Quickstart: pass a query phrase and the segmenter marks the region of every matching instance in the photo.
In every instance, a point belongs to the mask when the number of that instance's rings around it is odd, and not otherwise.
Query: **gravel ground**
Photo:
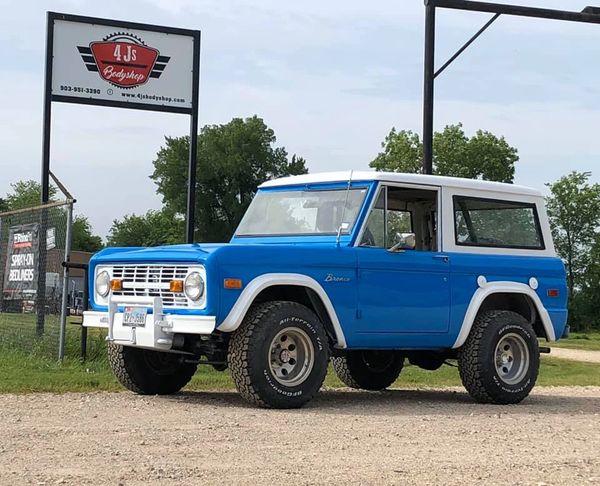
[[[594,363],[600,363],[600,351],[587,350],[583,350],[564,348],[556,348],[556,347],[552,349],[550,356],[558,358],[579,361]]]
[[[165,397],[143,397],[125,393],[0,395],[0,484],[140,485],[147,484],[257,485],[262,484],[428,484],[461,485],[467,484],[600,485],[600,387],[537,388],[529,399],[517,406],[486,406],[474,404],[462,390],[395,390],[379,393],[325,390],[304,409],[289,411],[260,410],[247,406],[235,392],[194,392]]]

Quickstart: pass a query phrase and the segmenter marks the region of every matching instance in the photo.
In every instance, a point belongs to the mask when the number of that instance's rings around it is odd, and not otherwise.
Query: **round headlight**
[[[200,299],[204,293],[204,281],[201,275],[197,272],[191,272],[186,278],[184,282],[184,290],[187,297],[191,300],[196,301]]]
[[[110,288],[110,274],[106,271],[102,271],[98,273],[95,282],[95,287],[96,291],[101,297],[105,297],[109,294]]]

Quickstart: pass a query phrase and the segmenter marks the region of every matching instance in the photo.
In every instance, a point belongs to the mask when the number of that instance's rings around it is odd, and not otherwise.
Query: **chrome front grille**
[[[151,297],[161,297],[164,307],[186,308],[189,306],[188,301],[184,293],[177,293],[169,291],[169,285],[172,280],[184,280],[188,273],[189,267],[186,265],[117,265],[112,267],[112,278],[117,279],[121,279],[123,283],[123,287],[121,291],[113,291],[113,295],[118,296]]]

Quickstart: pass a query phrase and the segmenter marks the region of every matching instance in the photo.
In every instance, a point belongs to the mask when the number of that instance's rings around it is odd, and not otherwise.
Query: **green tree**
[[[11,184],[12,191],[5,198],[7,210],[14,210],[38,206],[40,205],[41,195],[41,186],[38,182],[31,180],[25,180]],[[91,226],[87,218],[80,215],[74,218],[72,231],[72,249],[80,251],[95,252],[102,248],[102,239],[98,236],[93,234]],[[48,209],[48,219],[51,225],[55,221],[66,221],[66,216],[65,209],[61,207]],[[57,244],[62,248],[64,244],[66,225],[58,229]],[[57,188],[50,185],[49,198],[50,201],[57,201]]]
[[[9,210],[14,210],[36,206],[40,205],[41,197],[41,186],[38,182],[31,180],[24,181],[21,181],[11,184],[12,192],[7,195],[6,200]],[[57,190],[55,186],[50,186],[49,195],[49,201],[55,201]]]
[[[140,216],[135,214],[127,215],[121,220],[114,220],[110,233],[107,239],[108,246],[152,246],[182,243],[184,238],[184,222],[182,217],[173,213],[173,211],[164,208],[162,211],[149,211],[144,215]]]
[[[587,264],[583,272],[579,289],[574,300],[574,316],[576,319],[576,328],[587,330],[591,328],[600,329],[600,235],[597,235],[589,253]]]
[[[0,212],[8,211],[9,210],[9,206],[7,201],[5,199],[1,198],[0,199]]]
[[[202,129],[198,139],[198,155],[196,217],[196,240],[222,242],[230,238],[254,195],[259,184],[271,178],[307,173],[304,158],[293,156],[289,158],[285,148],[274,146],[276,139],[274,132],[257,115],[247,119],[235,118],[225,125],[208,125]],[[158,186],[157,192],[161,194],[166,208],[180,215],[185,214],[189,137],[167,138],[154,163],[154,171],[151,177]]]
[[[91,225],[86,217],[79,215],[73,219],[72,236],[72,249],[78,251],[82,251],[94,253],[103,248],[103,243],[101,237],[93,234]]]
[[[570,306],[570,320],[575,328],[585,325],[582,313],[581,299],[584,294],[583,290],[588,289],[588,294],[599,291],[589,289],[591,282],[586,279],[594,269],[593,265],[598,265],[600,254],[598,250],[598,224],[600,220],[600,184],[589,184],[590,172],[573,172],[548,185],[551,194],[547,199],[547,209],[552,229],[554,244],[558,254],[566,261]]]
[[[370,163],[370,167],[380,171],[387,171],[409,173],[418,173],[422,170],[423,147],[418,134],[411,131],[402,130],[397,132],[394,126],[381,145],[383,151],[379,153],[375,159]]]
[[[446,126],[442,132],[435,132],[433,142],[433,173],[439,175],[490,180],[502,182],[512,182],[514,178],[515,164],[519,159],[517,149],[509,145],[503,137],[498,137],[489,132],[480,130],[471,138],[466,136],[461,124]],[[422,167],[422,143],[418,134],[407,130],[397,131],[394,127],[382,143],[382,150],[370,164],[372,168],[381,171],[416,173],[420,172]]]

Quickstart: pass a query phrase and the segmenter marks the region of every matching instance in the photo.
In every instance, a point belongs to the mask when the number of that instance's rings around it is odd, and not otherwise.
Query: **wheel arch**
[[[464,317],[458,336],[452,348],[459,348],[464,344],[470,332],[476,317],[482,311],[498,309],[514,311],[526,318],[532,325],[538,337],[542,337],[551,342],[556,340],[554,328],[548,313],[534,289],[524,283],[500,281],[502,282],[485,282],[477,289],[470,302]]]
[[[300,303],[311,309],[319,318],[323,324],[328,335],[337,348],[347,348],[345,337],[333,305],[327,294],[320,284],[312,278],[301,274],[279,273],[261,275],[248,283],[225,319],[216,329],[223,332],[233,332],[239,327],[253,303],[271,300],[287,300]]]

